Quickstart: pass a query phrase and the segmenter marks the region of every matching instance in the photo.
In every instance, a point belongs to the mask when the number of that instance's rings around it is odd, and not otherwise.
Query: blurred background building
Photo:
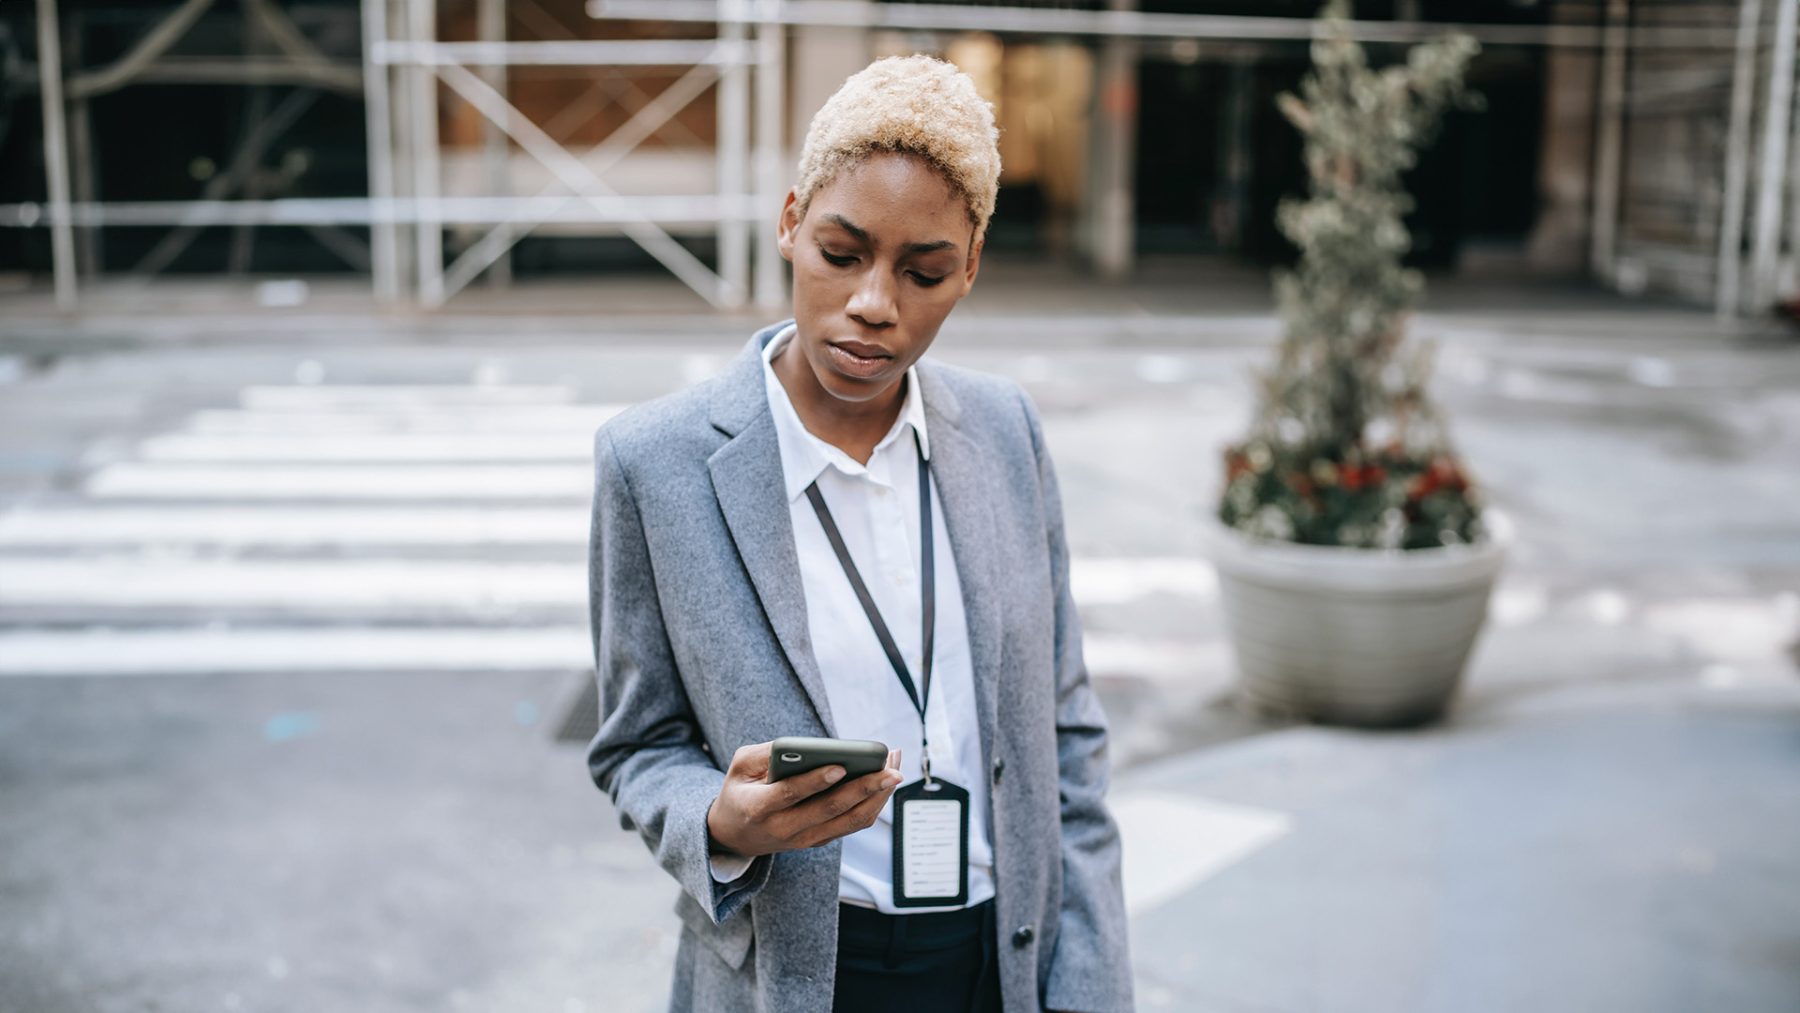
[[[437,307],[472,285],[668,270],[715,306],[779,305],[785,287],[772,242],[773,221],[811,114],[849,73],[885,53],[934,52],[967,69],[997,108],[1006,174],[988,248],[1012,261],[1079,264],[1105,278],[1127,278],[1153,259],[1183,257],[1271,265],[1292,255],[1273,225],[1275,203],[1303,187],[1298,138],[1271,101],[1306,70],[1314,0],[897,3],[790,0],[37,0],[0,6],[0,267],[18,286],[54,278],[66,305],[90,282],[170,273],[368,276],[378,298]],[[1415,261],[1464,276],[1583,282],[1716,307],[1722,315],[1756,314],[1793,295],[1800,206],[1790,195],[1797,0],[1360,0],[1354,14],[1374,52],[1458,26],[1484,44],[1470,76],[1486,105],[1456,114],[1413,175]]]

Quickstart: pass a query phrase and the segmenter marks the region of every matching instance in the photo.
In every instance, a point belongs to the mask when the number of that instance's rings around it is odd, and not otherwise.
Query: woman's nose
[[[879,269],[872,269],[865,272],[853,293],[846,310],[852,316],[871,326],[885,326],[895,323],[897,319],[894,287],[890,273]]]

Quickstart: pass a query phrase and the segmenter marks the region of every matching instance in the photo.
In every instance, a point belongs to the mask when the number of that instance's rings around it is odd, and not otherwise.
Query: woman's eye
[[[932,287],[937,285],[943,281],[946,276],[931,276],[920,274],[915,271],[912,275],[915,281],[923,287]]]
[[[836,266],[847,266],[853,263],[857,259],[853,256],[834,254],[827,250],[821,247],[820,250],[821,254],[826,261]]]

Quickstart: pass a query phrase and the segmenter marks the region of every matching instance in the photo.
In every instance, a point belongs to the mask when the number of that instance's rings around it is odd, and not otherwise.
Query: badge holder
[[[969,792],[958,786],[930,775],[928,764],[922,779],[900,787],[893,793],[893,903],[898,907],[966,906],[968,897]]]

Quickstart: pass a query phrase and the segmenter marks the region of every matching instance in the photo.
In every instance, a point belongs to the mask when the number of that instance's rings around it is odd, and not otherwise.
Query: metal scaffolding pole
[[[413,141],[412,159],[413,197],[419,208],[415,233],[415,253],[419,298],[426,306],[437,306],[443,302],[442,228],[437,208],[440,186],[437,81],[430,66],[421,65],[412,69],[414,83],[411,98],[414,107],[409,110]],[[407,0],[407,23],[409,39],[415,43],[436,43],[436,0]]]
[[[397,230],[392,215],[395,196],[389,81],[388,67],[374,60],[375,50],[386,42],[387,18],[385,0],[362,0],[363,61],[369,190],[372,206],[371,223],[371,267],[374,295],[380,303],[394,303],[400,298],[399,273],[397,259]]]
[[[1064,8],[933,3],[871,2],[864,0],[780,0],[774,19],[790,25],[958,32],[965,31],[1129,38],[1173,38],[1310,41],[1318,34],[1319,25],[1312,18],[1142,12],[1132,9],[1087,10]],[[1484,45],[1601,47],[1606,29],[1590,26],[1351,20],[1346,30],[1360,42],[1420,43],[1447,32],[1466,33]],[[722,17],[713,0],[588,0],[588,14],[595,19],[716,22]],[[1736,44],[1734,30],[1684,26],[1640,26],[1629,31],[1629,47],[1685,50],[1730,49]],[[739,14],[740,21],[760,20],[757,15]]]
[[[1765,116],[1751,275],[1751,308],[1755,313],[1764,310],[1774,299],[1779,248],[1781,203],[1786,182],[1785,172],[1791,107],[1793,101],[1796,15],[1800,8],[1800,0],[1778,0],[1777,15]]]
[[[499,125],[487,121],[483,130],[483,161],[487,187],[493,195],[510,196],[512,192],[509,167],[511,153],[507,137]],[[483,42],[504,42],[506,37],[506,10],[503,0],[477,0],[477,38]],[[512,276],[510,251],[502,251],[487,268],[486,276],[493,287],[504,288],[510,285]],[[501,65],[484,66],[480,73],[482,80],[504,98],[508,93],[508,67]]]
[[[610,226],[631,236],[631,225],[666,223],[715,226],[722,213],[716,195],[621,195],[602,185],[584,186],[583,192],[532,197],[439,197],[433,220],[460,224],[497,225],[552,218],[570,224]],[[71,204],[67,217],[76,228],[164,226],[180,230],[198,227],[251,226],[333,227],[366,225],[370,222],[369,203],[364,197],[342,198],[281,198],[258,200],[115,201]],[[33,203],[0,204],[0,227],[30,227],[44,225],[42,207]],[[399,201],[390,216],[392,221],[405,225],[417,211],[411,201]],[[570,181],[584,178],[579,157],[563,152],[576,171],[557,184],[557,190],[571,189]],[[543,135],[532,135],[531,145],[520,144],[533,157],[548,150],[539,144]],[[717,278],[706,270],[705,294],[717,294]]]
[[[1715,312],[1723,320],[1739,313],[1743,231],[1746,197],[1756,57],[1756,35],[1761,16],[1761,0],[1741,0],[1738,42],[1733,74],[1725,169],[1724,194],[1716,273]]]
[[[717,90],[717,187],[723,207],[734,210],[745,198],[748,191],[749,151],[749,96],[746,64],[737,60],[723,71]],[[745,304],[749,278],[749,228],[740,215],[728,212],[720,224],[718,234],[718,261],[726,307],[737,307]],[[719,36],[726,44],[741,50],[746,43],[747,29],[740,7],[744,0],[718,0],[720,20]]]
[[[96,151],[90,99],[73,96],[65,89],[72,198],[75,203],[92,203],[98,200],[96,173],[98,158]],[[103,261],[102,234],[97,229],[84,229],[74,235],[78,277],[98,278]],[[83,61],[83,35],[79,12],[75,17],[67,47],[70,66],[79,67]]]
[[[71,196],[61,64],[61,44],[56,0],[38,0],[38,59],[44,126],[47,183],[52,215],[52,255],[55,296],[58,307],[74,309],[77,295],[72,225],[70,216]]]
[[[755,304],[764,309],[777,309],[785,303],[783,259],[778,250],[777,224],[785,190],[783,183],[786,144],[783,129],[783,103],[785,95],[785,26],[766,19],[757,28],[756,102],[757,106],[756,142],[757,204],[755,259]],[[765,4],[763,9],[766,15],[773,5]]]
[[[260,125],[267,121],[269,113],[269,86],[263,83],[251,85],[239,128],[239,149],[248,148]],[[227,260],[227,273],[234,276],[248,273],[253,265],[254,226],[238,225],[233,228]],[[269,39],[260,19],[248,15],[261,9],[248,3],[242,26],[245,63],[253,63],[268,57]],[[255,200],[263,198],[262,173],[258,171],[261,159],[259,153],[249,161],[237,185],[244,197]]]
[[[417,203],[412,192],[414,133],[405,119],[416,109],[412,97],[418,81],[409,67],[389,67],[390,109],[391,202],[389,208],[396,226],[396,275],[402,300],[409,301],[416,297],[415,246],[412,233],[416,227]],[[369,0],[382,9],[384,40],[383,48],[406,44],[407,12],[402,0]],[[377,62],[388,66],[379,47],[374,55]]]
[[[1629,0],[1608,0],[1602,51],[1594,178],[1595,188],[1590,229],[1589,269],[1594,276],[1609,283],[1614,279],[1617,244],[1624,125],[1626,106],[1626,47],[1630,16]]]

